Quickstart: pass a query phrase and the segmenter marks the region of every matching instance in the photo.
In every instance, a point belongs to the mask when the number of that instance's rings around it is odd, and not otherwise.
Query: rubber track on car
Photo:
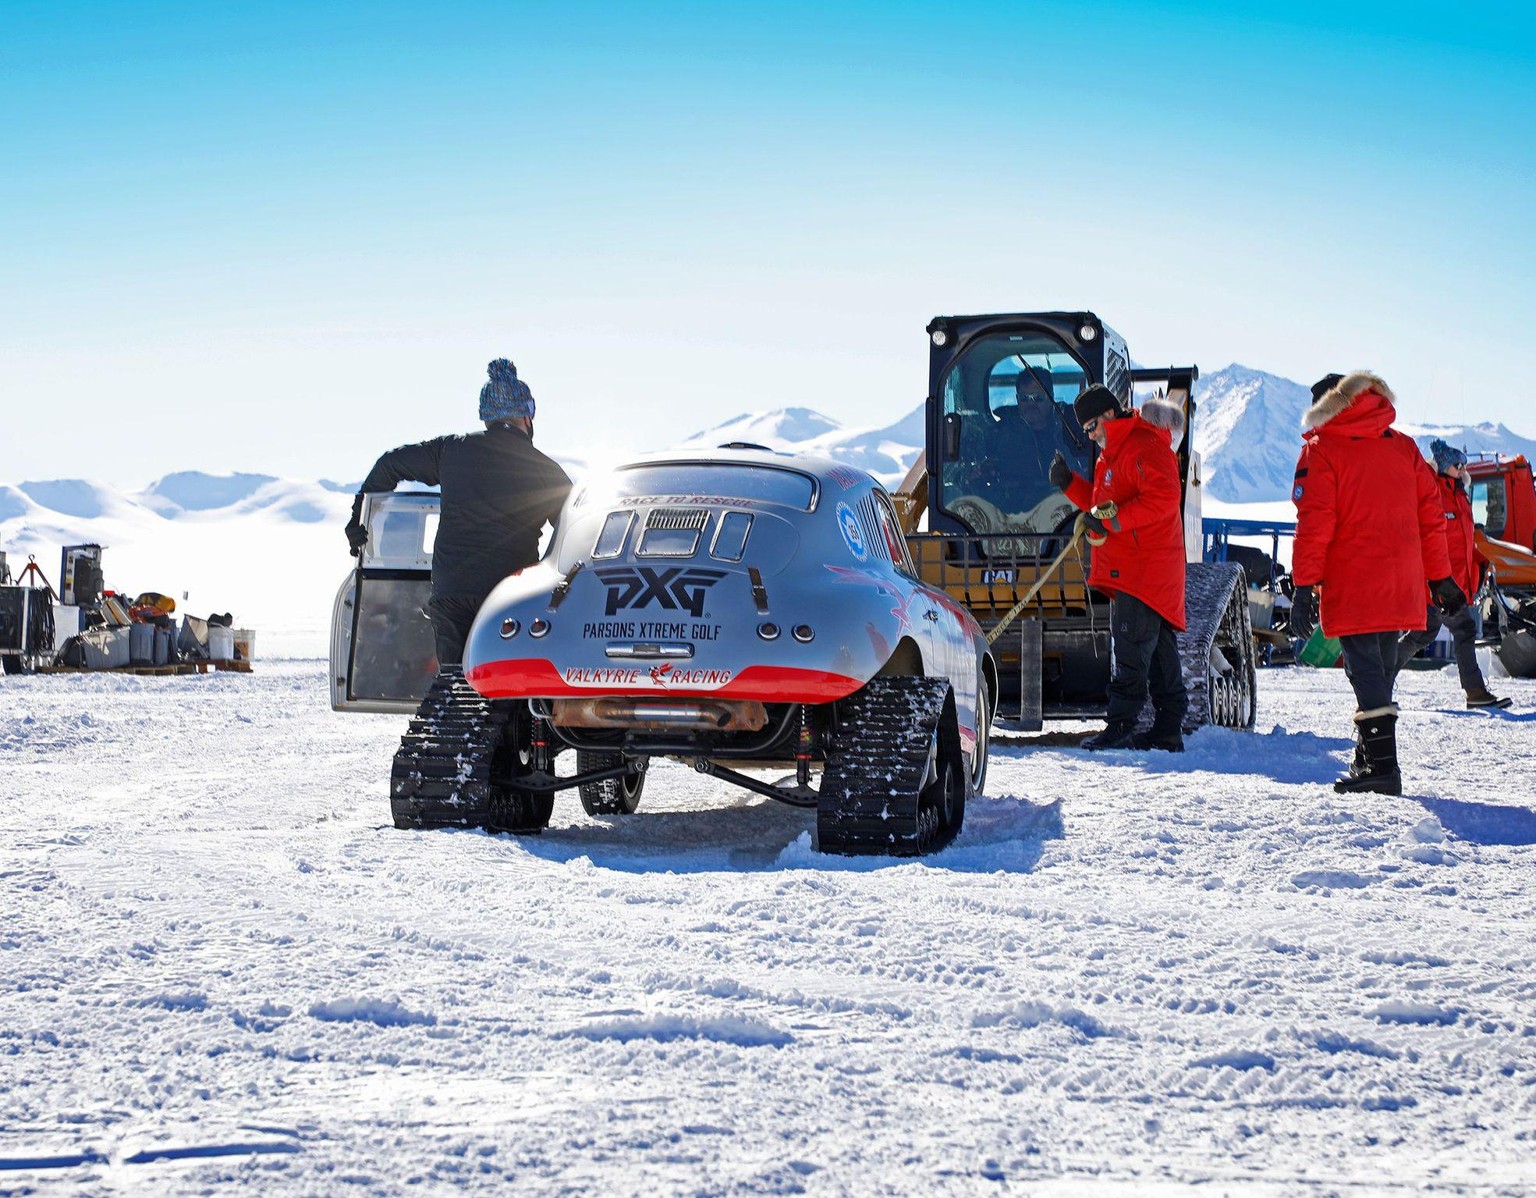
[[[497,709],[469,686],[459,668],[440,672],[401,739],[391,770],[391,807],[396,827],[422,828],[480,826],[490,811],[492,760],[503,735],[508,712]]]
[[[949,683],[943,678],[876,677],[857,693],[839,703],[837,729],[828,746],[818,805],[818,844],[821,851],[849,855],[915,855],[930,846],[921,846],[918,823],[919,796],[927,772],[929,747],[942,714]]]

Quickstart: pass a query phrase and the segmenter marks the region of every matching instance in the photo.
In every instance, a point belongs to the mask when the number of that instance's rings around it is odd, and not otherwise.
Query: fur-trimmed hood
[[[1176,448],[1183,439],[1186,422],[1183,406],[1165,397],[1160,395],[1144,401],[1139,410],[1141,416],[1144,421],[1168,432],[1172,447]]]
[[[1395,416],[1395,395],[1382,379],[1366,371],[1356,371],[1347,375],[1331,389],[1323,394],[1304,414],[1302,424],[1304,429],[1318,429],[1350,408],[1360,396],[1370,393],[1380,396],[1389,408],[1388,425]]]

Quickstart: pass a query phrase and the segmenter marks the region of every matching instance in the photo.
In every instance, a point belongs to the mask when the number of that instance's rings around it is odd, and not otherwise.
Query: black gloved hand
[[[1308,638],[1317,626],[1318,614],[1318,601],[1314,587],[1310,585],[1297,587],[1292,595],[1290,615],[1290,627],[1291,635],[1304,640]]]
[[[1057,451],[1048,466],[1048,477],[1051,484],[1059,489],[1065,489],[1072,481],[1073,473],[1064,456],[1061,452]]]
[[[1107,531],[1103,520],[1089,512],[1078,515],[1077,526],[1084,534],[1090,545],[1095,546],[1102,545],[1107,538]]]
[[[1430,587],[1436,601],[1436,605],[1444,616],[1455,616],[1467,606],[1467,597],[1451,577],[1446,577],[1430,581]]]
[[[360,491],[354,495],[350,520],[344,531],[349,544],[349,551],[355,557],[361,557],[363,547],[368,543],[367,530],[361,519],[364,493]]]

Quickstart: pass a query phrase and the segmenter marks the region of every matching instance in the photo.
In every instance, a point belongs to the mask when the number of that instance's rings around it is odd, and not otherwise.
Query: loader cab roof
[[[1043,351],[1048,344],[1063,362],[1075,362],[1080,373],[1075,380],[1080,390],[1099,382],[1110,388],[1128,405],[1131,399],[1130,360],[1125,339],[1090,311],[1066,312],[1047,312],[949,316],[935,316],[927,326],[930,342],[930,395],[939,395],[944,375],[960,358],[975,359],[975,368],[988,368],[1010,355],[1009,343],[1027,343]],[[1061,398],[1062,385],[1058,385],[1056,398]]]

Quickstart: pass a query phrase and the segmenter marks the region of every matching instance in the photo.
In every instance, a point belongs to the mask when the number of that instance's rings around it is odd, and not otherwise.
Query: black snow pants
[[[461,664],[470,627],[484,600],[484,596],[452,595],[432,595],[426,610],[432,624],[439,667]]]
[[[1346,674],[1354,690],[1359,711],[1371,711],[1391,704],[1394,682],[1397,671],[1399,631],[1388,631],[1340,636],[1340,641]]]
[[[1466,692],[1482,692],[1486,685],[1476,657],[1476,620],[1473,607],[1469,604],[1454,616],[1443,618],[1437,608],[1429,606],[1426,613],[1427,625],[1426,630],[1405,632],[1400,640],[1396,665],[1399,670],[1422,649],[1435,640],[1442,623],[1451,630],[1455,658],[1461,686]]]
[[[1177,635],[1172,625],[1142,600],[1126,593],[1115,593],[1111,607],[1111,639],[1114,670],[1108,687],[1107,722],[1136,721],[1150,693],[1158,723],[1177,728],[1183,720],[1188,702],[1177,645]]]

